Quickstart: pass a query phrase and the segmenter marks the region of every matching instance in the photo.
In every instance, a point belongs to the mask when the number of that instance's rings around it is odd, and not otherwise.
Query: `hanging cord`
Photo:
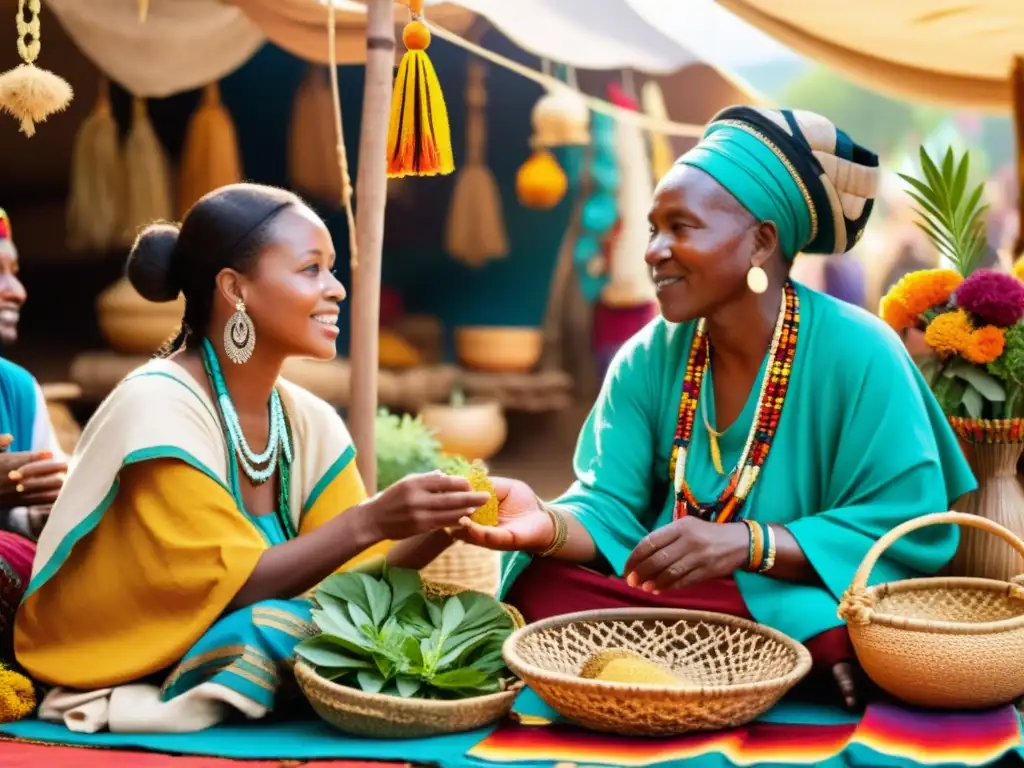
[[[699,138],[703,135],[705,126],[652,118],[641,112],[623,108],[606,101],[577,91],[581,99],[586,102],[591,110],[613,117],[623,122],[635,125],[644,130],[666,135]],[[557,79],[484,48],[432,22],[424,21],[434,35],[500,67],[513,72],[548,88],[572,87],[571,83],[566,84]]]
[[[340,196],[347,218],[351,270],[358,269],[358,250],[355,219],[352,200],[353,192],[344,137],[337,67],[336,34],[336,11],[334,1],[328,1],[328,38],[329,72],[334,113],[334,122],[338,163],[341,187]]]

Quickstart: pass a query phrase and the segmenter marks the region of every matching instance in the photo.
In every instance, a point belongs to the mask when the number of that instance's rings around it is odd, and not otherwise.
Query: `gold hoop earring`
[[[751,291],[757,294],[762,294],[768,289],[768,278],[767,274],[763,268],[759,266],[751,266],[747,273],[746,279],[748,287]]]
[[[253,354],[255,343],[255,328],[251,318],[247,313],[244,302],[240,298],[236,302],[236,310],[225,325],[223,342],[226,355],[234,364],[243,364],[249,360]]]

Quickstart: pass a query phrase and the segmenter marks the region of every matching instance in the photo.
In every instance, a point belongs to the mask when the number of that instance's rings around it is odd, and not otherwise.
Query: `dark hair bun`
[[[161,222],[148,225],[138,235],[128,257],[126,268],[127,278],[136,291],[147,300],[154,302],[168,302],[176,300],[181,290],[177,260],[177,248],[179,232],[179,225]]]

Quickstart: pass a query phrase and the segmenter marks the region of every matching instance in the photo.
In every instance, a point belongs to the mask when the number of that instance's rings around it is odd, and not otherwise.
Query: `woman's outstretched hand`
[[[457,525],[460,519],[470,514],[489,500],[489,493],[474,491],[466,478],[437,472],[409,475],[360,505],[367,525],[379,540],[398,540]]]
[[[554,525],[550,517],[541,507],[537,496],[529,486],[521,481],[500,477],[490,477],[499,501],[497,526],[483,526],[465,517],[459,521],[461,528],[454,529],[451,533],[453,538],[497,551],[511,551],[542,552],[552,544],[555,534]]]
[[[709,579],[731,576],[746,564],[749,550],[749,534],[745,525],[740,523],[728,524],[711,523],[692,516],[686,516],[660,528],[645,537],[632,552],[625,565],[624,574],[630,585],[651,592],[680,588]]]

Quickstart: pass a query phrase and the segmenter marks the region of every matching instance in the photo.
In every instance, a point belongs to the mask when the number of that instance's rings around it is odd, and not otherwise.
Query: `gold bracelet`
[[[774,531],[770,523],[764,526],[767,537],[767,553],[763,561],[757,571],[759,573],[766,573],[774,567],[776,556],[776,543]]]
[[[542,510],[549,516],[554,526],[555,532],[552,542],[547,548],[538,554],[538,557],[551,557],[564,548],[568,539],[568,526],[565,517],[562,512],[553,506],[545,503],[538,498],[538,502]]]
[[[750,537],[746,570],[756,573],[763,564],[765,547],[764,546],[764,532],[760,524],[744,518],[742,522],[747,526]]]

